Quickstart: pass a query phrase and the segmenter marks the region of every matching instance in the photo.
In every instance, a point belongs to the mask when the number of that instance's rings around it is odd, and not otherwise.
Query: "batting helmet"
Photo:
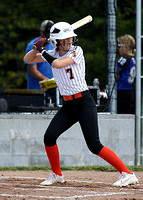
[[[50,38],[50,30],[51,28],[54,24],[54,22],[50,20],[44,20],[41,24],[41,25],[40,29],[47,38]]]
[[[54,47],[55,45],[55,48],[57,44],[57,40],[62,39],[66,39],[68,38],[77,36],[74,32],[70,24],[66,22],[59,22],[55,24],[51,27],[50,32],[50,39]]]

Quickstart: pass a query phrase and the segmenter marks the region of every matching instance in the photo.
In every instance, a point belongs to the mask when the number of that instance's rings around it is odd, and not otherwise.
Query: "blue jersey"
[[[39,70],[41,73],[42,74],[50,79],[53,78],[52,68],[50,64],[47,62],[42,62],[40,63],[26,63],[24,64],[33,65],[37,65],[38,72]],[[27,89],[41,89],[39,84],[39,80],[35,79],[32,75],[31,77],[28,67],[27,68]],[[26,53],[30,51],[31,49],[32,51],[32,47],[35,42],[40,38],[37,37],[35,38],[31,41],[28,44],[26,48]],[[46,50],[52,50],[54,48],[50,42],[46,47]]]
[[[118,69],[120,73],[120,77],[118,81],[117,82],[117,90],[132,90],[132,86],[133,86],[136,74],[136,65],[135,58],[133,56],[129,55],[125,56],[122,56],[118,61],[117,65],[117,69]]]

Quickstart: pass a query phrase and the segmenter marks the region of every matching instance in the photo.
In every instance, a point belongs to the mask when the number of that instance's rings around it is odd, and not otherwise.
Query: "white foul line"
[[[122,192],[110,192],[106,193],[102,193],[100,194],[96,193],[98,194],[83,195],[76,195],[68,197],[58,196],[40,196],[26,195],[22,195],[14,194],[16,195],[6,194],[0,194],[0,196],[5,197],[28,197],[40,199],[40,198],[44,198],[57,199],[71,199],[75,198],[73,199],[78,198],[92,197],[99,196],[104,196],[119,195],[128,194],[130,193]],[[132,194],[131,192],[130,194]]]
[[[67,197],[59,196],[40,196],[26,195],[22,195],[14,194],[16,195],[10,194],[0,194],[0,196],[7,197],[7,196],[16,197],[28,197],[40,199],[42,198],[59,199],[71,199],[73,200],[77,198],[82,198],[98,196],[107,196],[118,195],[129,194],[134,194],[132,193],[131,193],[131,189],[133,191],[134,190],[143,191],[140,189],[132,189],[127,188],[126,187],[126,192],[110,192],[98,193],[94,191],[90,191],[78,190],[75,191],[81,193],[87,193],[84,195],[76,195]],[[48,186],[50,187],[37,185],[29,184],[21,184],[21,186],[23,185],[41,187],[39,188],[13,188],[16,190],[44,190],[51,190],[56,188],[57,189],[77,189],[77,187],[70,187],[62,186],[64,187],[54,186]],[[2,176],[0,179],[12,178],[21,179],[32,179],[43,180],[43,178],[31,177],[22,177],[12,176],[14,177],[8,176]],[[100,182],[83,181],[75,180],[65,180],[68,182],[76,182],[95,183],[99,183],[106,184],[108,183]],[[13,185],[15,184],[5,183],[0,183],[1,184],[9,185]],[[78,189],[83,189],[83,187],[78,187]],[[120,190],[125,190],[125,189],[121,188]],[[130,192],[127,192],[128,189]],[[72,192],[74,191],[69,191]]]

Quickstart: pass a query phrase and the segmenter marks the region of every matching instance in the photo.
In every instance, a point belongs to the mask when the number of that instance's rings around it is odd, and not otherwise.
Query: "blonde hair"
[[[125,44],[127,44],[130,50],[131,48],[134,54],[136,52],[135,47],[135,40],[131,35],[127,34],[124,35],[117,38],[118,43]]]

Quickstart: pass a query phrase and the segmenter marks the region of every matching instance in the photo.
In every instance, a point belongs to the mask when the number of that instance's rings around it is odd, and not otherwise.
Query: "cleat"
[[[125,172],[122,172],[120,177],[119,178],[112,186],[120,187],[124,187],[129,185],[133,185],[137,183],[138,183],[138,179],[136,177],[134,173],[133,174],[129,174]]]
[[[64,183],[65,182],[62,174],[62,176],[57,175],[54,173],[52,173],[49,178],[39,184],[42,185],[51,185],[55,183]]]

